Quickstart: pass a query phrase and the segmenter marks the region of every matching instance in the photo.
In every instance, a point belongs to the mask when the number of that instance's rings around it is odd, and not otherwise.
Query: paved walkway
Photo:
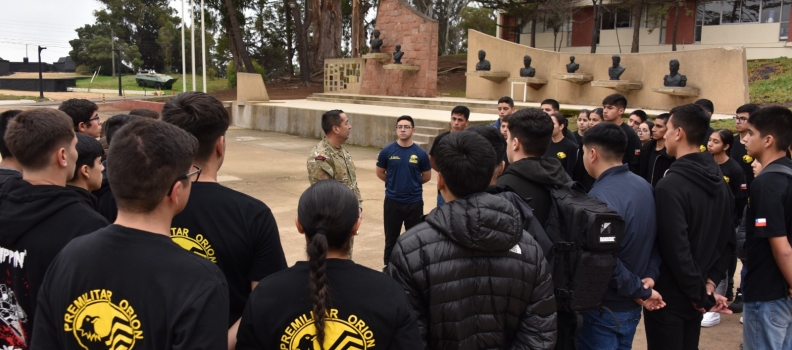
[[[282,242],[288,263],[292,266],[297,260],[306,260],[304,236],[298,233],[294,225],[299,196],[309,186],[305,164],[308,153],[318,140],[276,133],[232,128],[227,133],[227,155],[223,166],[220,171],[222,184],[262,200],[271,208],[277,220]],[[384,246],[383,220],[384,183],[376,177],[375,166],[378,149],[353,146],[347,146],[355,162],[359,187],[363,197],[364,219],[354,246],[354,261],[374,269],[381,269]],[[701,350],[737,349],[741,341],[742,328],[738,321],[740,315],[724,315],[722,323],[715,327],[702,330]],[[426,214],[436,206],[436,174],[433,174],[432,180],[424,185],[424,209]],[[641,324],[635,338],[634,349],[645,349],[645,333]]]

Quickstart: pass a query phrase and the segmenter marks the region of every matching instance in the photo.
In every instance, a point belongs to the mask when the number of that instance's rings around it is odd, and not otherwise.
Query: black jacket
[[[102,184],[100,189],[92,192],[92,193],[98,200],[97,210],[108,222],[113,223],[116,219],[118,210],[116,201],[108,181],[107,173],[106,162],[102,162],[106,169],[102,172],[103,176]]]
[[[97,197],[87,190],[76,186],[66,185],[66,188],[71,190],[75,192],[80,198],[81,202],[98,212],[98,206],[99,202]]]
[[[548,218],[551,202],[548,186],[562,185],[570,181],[570,179],[560,162],[556,159],[534,158],[525,158],[511,164],[504,174],[497,179],[497,184],[509,186],[534,210],[534,215],[544,228]]]
[[[13,292],[13,296],[7,302],[18,306],[25,314],[15,313],[12,321],[17,322],[29,342],[36,306],[37,294],[49,265],[64,246],[73,238],[90,233],[107,225],[107,221],[92,209],[83,203],[77,193],[65,187],[50,185],[33,185],[23,180],[9,180],[0,187],[0,248],[7,258],[0,259],[0,283]],[[0,345],[5,340],[0,339]]]
[[[657,142],[656,140],[651,140],[641,147],[639,173],[638,175],[642,177],[654,187],[665,176],[666,170],[668,170],[675,159],[675,158],[667,154],[665,147],[658,152],[658,155],[654,162],[651,162],[651,153],[655,150]]]
[[[667,308],[696,312],[691,306],[690,302],[709,310],[714,304],[714,297],[706,294],[706,279],[710,278],[717,285],[726,274],[730,260],[734,251],[735,239],[734,227],[730,219],[734,201],[731,191],[725,182],[718,165],[709,153],[694,153],[683,156],[674,162],[666,175],[656,186],[655,193],[658,226],[657,235],[657,245],[662,261],[660,272],[655,288],[668,304]]]
[[[0,185],[9,180],[14,179],[22,179],[22,174],[18,170],[10,168],[0,168]]]
[[[422,337],[428,349],[554,349],[556,337],[556,308],[551,275],[540,248],[530,234],[524,233],[520,214],[507,199],[485,193],[478,193],[464,198],[455,200],[437,208],[427,215],[426,221],[410,229],[398,239],[386,272],[395,278],[404,288],[416,314]]]
[[[523,199],[508,186],[502,185],[490,185],[485,192],[498,196],[507,200],[520,212],[520,216],[523,222],[523,229],[532,235],[541,249],[549,266],[553,266],[554,258],[553,242],[547,234],[543,227],[535,217],[532,210]]]

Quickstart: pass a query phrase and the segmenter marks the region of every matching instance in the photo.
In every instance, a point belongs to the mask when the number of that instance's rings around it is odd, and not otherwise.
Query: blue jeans
[[[758,302],[744,302],[744,308],[743,341],[745,350],[771,350],[792,349],[792,300],[788,296],[784,298],[772,301]]]
[[[627,350],[631,349],[637,326],[641,318],[641,307],[637,307],[631,311],[615,312],[611,313],[607,311],[591,311],[583,315],[583,325],[578,338],[578,348],[582,350]]]

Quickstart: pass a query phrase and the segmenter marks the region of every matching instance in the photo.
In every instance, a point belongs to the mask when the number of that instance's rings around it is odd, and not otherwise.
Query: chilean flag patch
[[[767,220],[764,218],[757,218],[755,221],[755,227],[766,227],[767,225]]]
[[[743,190],[747,190],[747,184],[741,184],[740,189]]]
[[[635,149],[635,155],[640,155],[641,150],[639,149]]]

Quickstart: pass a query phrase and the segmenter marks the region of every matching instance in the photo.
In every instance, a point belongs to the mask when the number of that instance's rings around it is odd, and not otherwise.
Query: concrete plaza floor
[[[227,134],[227,153],[224,165],[220,171],[220,181],[224,185],[262,200],[271,208],[277,221],[283,247],[289,265],[306,258],[304,236],[298,233],[294,225],[298,200],[302,192],[309,186],[305,162],[310,150],[319,140],[276,133],[236,128],[232,127]],[[384,183],[375,176],[376,159],[379,149],[354,146],[346,146],[352,155],[356,166],[359,188],[363,198],[364,219],[355,241],[353,258],[358,263],[377,270],[382,269],[384,244],[383,219]],[[738,315],[722,315],[722,323],[714,327],[702,329],[700,349],[705,350],[739,349],[742,338],[742,329]],[[433,173],[432,180],[424,185],[424,209],[426,214],[436,206],[436,174]],[[634,349],[646,349],[645,333],[641,322],[634,340]]]

